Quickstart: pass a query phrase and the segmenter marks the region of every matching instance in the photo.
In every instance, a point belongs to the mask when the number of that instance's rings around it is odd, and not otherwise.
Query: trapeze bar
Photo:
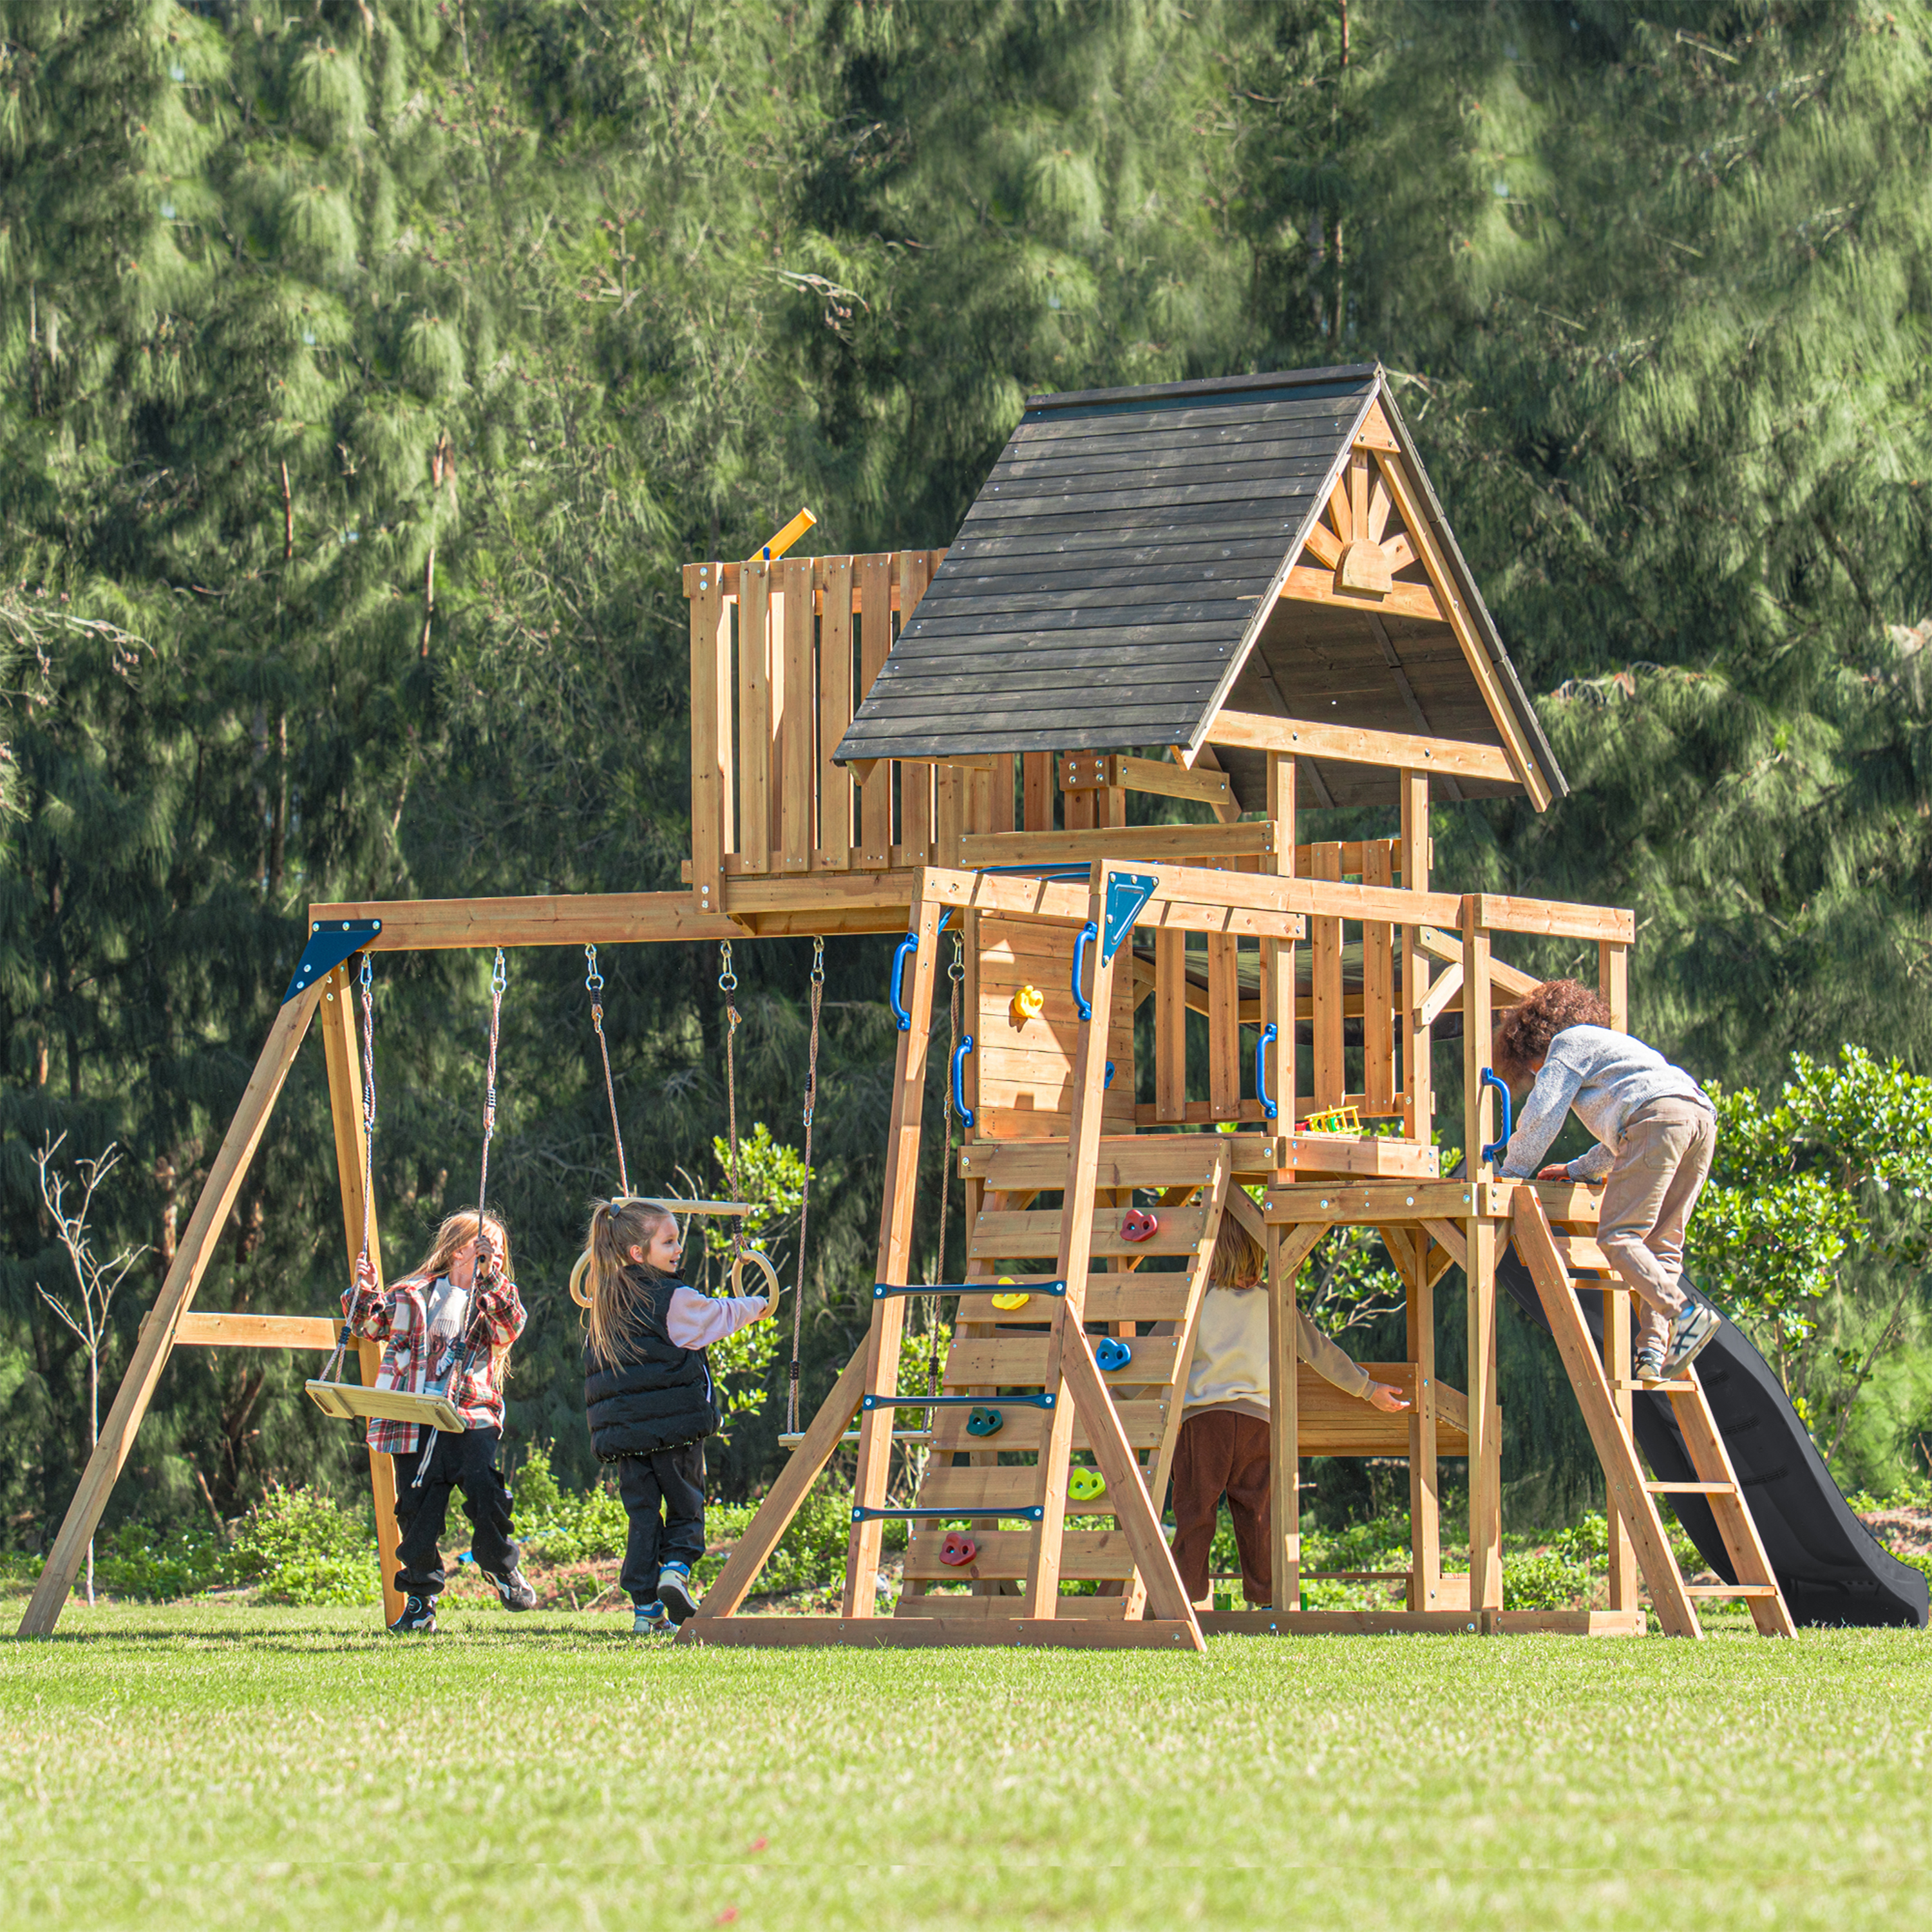
[[[896,1296],[975,1293],[999,1294],[1003,1286],[998,1281],[982,1281],[960,1283],[904,1284],[874,1282],[874,1300],[880,1300]],[[1029,1286],[1028,1292],[1049,1296],[1065,1296],[1066,1285],[1063,1279]]]
[[[752,1204],[709,1200],[685,1200],[650,1197],[651,1203],[675,1214],[743,1216],[752,1211]]]
[[[862,1407],[868,1411],[884,1408],[914,1408],[980,1406],[988,1400],[982,1395],[867,1394],[862,1397]],[[1056,1406],[1056,1396],[1052,1392],[995,1397],[1000,1406],[1049,1409]]]
[[[1043,1520],[1043,1506],[1004,1507],[977,1505],[965,1508],[953,1506],[872,1507],[854,1506],[851,1519],[855,1523],[869,1520],[958,1520],[1018,1519],[1036,1522]]]

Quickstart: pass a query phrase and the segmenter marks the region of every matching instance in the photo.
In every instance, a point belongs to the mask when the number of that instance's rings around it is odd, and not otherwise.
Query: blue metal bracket
[[[1120,946],[1130,938],[1136,920],[1158,886],[1155,876],[1130,873],[1108,874],[1104,903],[1104,928],[1102,936],[1102,962],[1110,963]]]
[[[917,1520],[962,1518],[1021,1520],[1037,1522],[1043,1519],[1043,1507],[1037,1505],[1017,1507],[975,1506],[968,1510],[956,1506],[869,1507],[854,1506],[850,1518],[855,1524],[872,1520]]]
[[[1482,1086],[1494,1089],[1498,1095],[1501,1117],[1501,1138],[1481,1148],[1480,1158],[1482,1162],[1490,1162],[1505,1152],[1512,1131],[1512,1103],[1509,1087],[1490,1068],[1481,1069],[1480,1080]]]
[[[380,932],[382,922],[380,918],[315,922],[284,998],[284,1004],[310,988]]]
[[[1271,1022],[1264,1027],[1256,1045],[1255,1058],[1255,1089],[1265,1119],[1273,1120],[1278,1118],[1278,1108],[1268,1094],[1266,1082],[1266,1055],[1268,1048],[1279,1037],[1276,1026]]]
[[[883,1300],[892,1297],[928,1294],[995,1293],[1002,1292],[1002,1285],[995,1280],[975,1282],[929,1284],[901,1284],[874,1282],[874,1300]],[[1064,1297],[1067,1286],[1063,1280],[1048,1282],[1026,1285],[1024,1293]]]
[[[866,1410],[975,1406],[986,1400],[982,1395],[926,1395],[915,1393],[892,1395],[868,1394],[862,1399],[862,1408]],[[1051,1409],[1056,1406],[1056,1396],[1051,1392],[1029,1395],[1002,1395],[996,1398],[1002,1406]]]

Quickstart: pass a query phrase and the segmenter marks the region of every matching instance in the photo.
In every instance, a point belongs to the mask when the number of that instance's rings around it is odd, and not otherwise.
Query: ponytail
[[[586,1247],[572,1269],[568,1286],[572,1299],[585,1311],[584,1324],[592,1350],[603,1360],[619,1360],[632,1327],[638,1295],[625,1277],[628,1270],[650,1282],[665,1278],[647,1262],[640,1264],[630,1258],[633,1246],[646,1250],[667,1221],[675,1226],[675,1216],[662,1202],[646,1198],[623,1196],[592,1204]]]

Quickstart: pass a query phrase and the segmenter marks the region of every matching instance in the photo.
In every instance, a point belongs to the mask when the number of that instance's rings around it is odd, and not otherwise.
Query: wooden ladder
[[[1760,1634],[1795,1636],[1794,1624],[1694,1366],[1681,1378],[1650,1385],[1633,1383],[1629,1364],[1618,1362],[1615,1385],[1592,1343],[1577,1298],[1576,1270],[1609,1277],[1612,1272],[1600,1248],[1588,1236],[1556,1236],[1534,1186],[1522,1184],[1514,1189],[1513,1219],[1516,1244],[1532,1277],[1602,1466],[1612,1510],[1626,1526],[1658,1618],[1666,1634],[1697,1639],[1703,1634],[1695,1606],[1696,1598],[1733,1598],[1745,1600]],[[1659,1495],[1702,1495],[1711,1508],[1737,1582],[1700,1586],[1685,1583],[1657,1506]],[[1628,1395],[1638,1388],[1667,1396],[1698,1477],[1690,1482],[1652,1482],[1643,1474],[1629,1425]]]
[[[934,1422],[932,1453],[914,1507],[936,1514],[914,1518],[896,1616],[957,1620],[1021,1616],[1121,1621],[1185,1610],[1161,1599],[1178,1590],[1159,1519],[1173,1458],[1195,1328],[1232,1180],[1230,1159],[1218,1136],[1165,1136],[1134,1163],[1136,1185],[1156,1192],[1157,1232],[1138,1243],[1120,1232],[1133,1188],[1088,1184],[1092,1265],[1078,1298],[1060,1292],[1058,1277],[1029,1270],[1058,1257],[1066,1208],[1034,1210],[1036,1188],[991,1189],[968,1232],[967,1280],[986,1291],[961,1294]],[[1088,1364],[1110,1340],[1131,1352],[1122,1366],[1099,1369],[1088,1391],[1064,1372],[1077,1349]],[[965,1564],[944,1562],[948,1522],[967,1519],[977,1554]],[[992,1436],[968,1432],[974,1407],[998,1411],[1001,1426]],[[1150,1256],[1183,1257],[1178,1269],[1142,1270]],[[1062,1594],[1060,1582],[1094,1582],[1099,1594]],[[1028,1298],[1018,1308],[995,1307],[993,1294]],[[1150,1569],[1167,1573],[1150,1605]],[[1162,1560],[1149,1564],[1150,1537]],[[970,1585],[966,1597],[941,1588]]]

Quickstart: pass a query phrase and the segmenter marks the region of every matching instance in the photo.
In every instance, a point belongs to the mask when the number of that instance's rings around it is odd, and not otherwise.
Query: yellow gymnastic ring
[[[764,1252],[755,1249],[745,1249],[738,1253],[734,1261],[731,1274],[732,1293],[734,1298],[740,1295],[742,1273],[746,1262],[754,1263],[763,1273],[769,1285],[769,1299],[776,1300],[782,1292],[781,1283],[769,1258]]]

